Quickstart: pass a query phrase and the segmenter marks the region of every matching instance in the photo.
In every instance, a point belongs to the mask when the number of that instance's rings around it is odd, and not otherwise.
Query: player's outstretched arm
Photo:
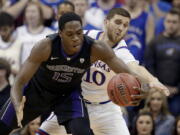
[[[95,43],[92,48],[92,59],[93,61],[100,60],[104,61],[114,72],[119,73],[124,72],[129,73],[136,76],[137,78],[141,80],[142,84],[143,83],[149,84],[150,87],[162,91],[167,95],[169,95],[169,90],[162,84],[158,81],[158,79],[151,75],[144,67],[140,66],[135,62],[137,64],[128,64],[128,66],[120,59],[116,57],[112,49],[105,43],[101,41],[95,41]]]
[[[48,38],[37,43],[32,50],[30,55],[25,62],[22,67],[19,73],[16,78],[14,83],[12,87],[11,94],[11,99],[16,111],[17,117],[20,117],[21,121],[22,119],[21,117],[22,113],[23,115],[22,110],[24,106],[25,99],[23,98],[22,97],[22,90],[24,86],[32,77],[37,70],[41,63],[47,59],[49,59],[48,58],[50,54],[50,45],[48,45],[50,41],[48,41]]]
[[[149,87],[152,88],[162,91],[164,94],[168,96],[170,93],[168,89],[155,77],[149,72],[148,71],[146,68],[140,65],[139,65],[135,62],[131,62],[127,64],[131,71],[139,78],[140,78],[142,83],[145,84],[149,84]]]
[[[105,62],[114,72],[119,73],[123,72],[126,73],[131,73],[130,69],[128,67],[122,60],[117,57],[116,56],[112,49],[113,48],[110,48],[107,44],[102,41],[95,41],[95,42],[92,48],[91,54],[91,58],[92,62],[94,62],[98,60],[101,60]]]

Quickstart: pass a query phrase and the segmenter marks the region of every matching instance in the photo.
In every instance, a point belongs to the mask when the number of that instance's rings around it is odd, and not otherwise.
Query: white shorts
[[[52,112],[50,116],[42,123],[39,129],[44,132],[50,135],[69,135],[71,134],[67,134],[65,129],[64,126],[58,124],[56,115]],[[35,134],[38,135],[40,134]]]
[[[95,104],[87,104],[88,111],[90,120],[90,124],[93,131],[95,135],[130,135],[130,134],[125,121],[122,115],[122,113],[120,107],[111,102],[108,103],[99,105]],[[41,125],[40,129],[46,132],[51,135],[67,135],[64,127],[58,125],[56,116],[54,114],[50,114],[52,115]],[[55,116],[52,116],[53,115]]]

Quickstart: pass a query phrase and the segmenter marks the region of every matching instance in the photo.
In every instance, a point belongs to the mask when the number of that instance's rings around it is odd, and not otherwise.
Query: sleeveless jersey
[[[82,94],[86,100],[90,101],[91,102],[101,102],[105,101],[109,99],[107,93],[107,86],[109,81],[115,74],[108,66],[108,65],[103,62],[99,60],[100,61],[96,61],[86,73],[84,76],[83,76],[81,85],[82,89]],[[134,61],[136,60],[134,58],[127,48],[127,46],[124,40],[121,40],[120,42],[112,47],[117,57],[121,58],[125,63],[126,63]],[[97,39],[98,39],[100,35],[103,32],[96,30],[92,30],[90,31],[85,31],[86,34],[92,38]]]
[[[85,72],[90,66],[91,65],[90,60],[91,47],[94,42],[94,40],[84,35],[84,41],[81,50],[76,54],[74,56],[68,57],[65,53],[62,47],[61,40],[58,34],[54,34],[48,36],[52,41],[52,49],[51,54],[47,61],[43,62],[40,66],[38,70],[32,80],[33,82],[36,86],[46,90],[54,94],[59,93],[64,93],[72,90],[73,88],[80,87],[81,80],[83,75]]]

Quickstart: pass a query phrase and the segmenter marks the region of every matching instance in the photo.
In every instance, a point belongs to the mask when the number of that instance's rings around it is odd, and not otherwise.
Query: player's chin
[[[73,51],[75,52],[79,52],[81,48],[81,45],[73,45]]]
[[[121,40],[121,38],[119,37],[115,37],[114,39],[114,43],[119,43]]]

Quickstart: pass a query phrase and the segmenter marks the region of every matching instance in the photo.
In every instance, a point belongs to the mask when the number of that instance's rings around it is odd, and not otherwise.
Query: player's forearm
[[[21,102],[23,94],[22,96],[22,90],[24,85],[22,84],[25,84],[18,79],[16,79],[13,86],[11,90],[11,94],[10,92],[12,102],[14,106],[19,106],[17,105]]]
[[[133,64],[133,67],[132,64],[130,66],[129,64],[129,67],[135,76],[137,76],[143,83],[147,83],[151,82],[158,81],[158,79],[148,72],[147,69],[146,69],[142,66],[137,65],[139,64]]]

